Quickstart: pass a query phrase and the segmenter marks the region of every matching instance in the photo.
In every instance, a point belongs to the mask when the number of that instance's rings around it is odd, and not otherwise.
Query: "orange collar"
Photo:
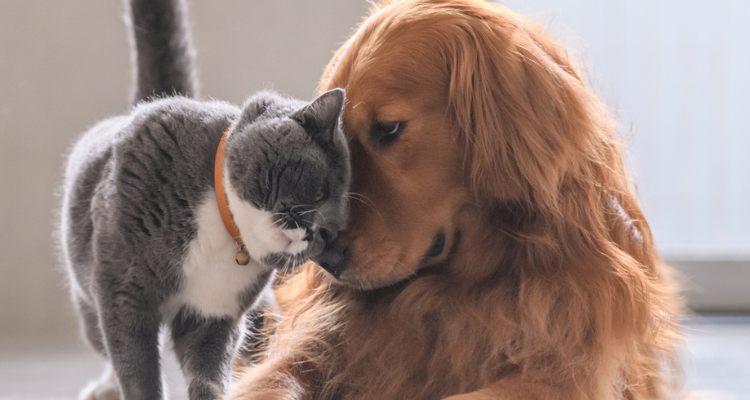
[[[249,262],[249,254],[243,241],[238,227],[234,221],[233,216],[230,210],[224,185],[224,176],[223,172],[225,148],[228,134],[232,126],[231,123],[224,132],[221,139],[216,153],[214,173],[214,179],[215,193],[217,204],[224,226],[237,244],[238,248],[236,256],[236,262],[240,265],[247,265]]]

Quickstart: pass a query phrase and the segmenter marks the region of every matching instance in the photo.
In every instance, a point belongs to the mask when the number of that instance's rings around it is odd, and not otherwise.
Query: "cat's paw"
[[[80,392],[79,397],[80,400],[121,400],[121,395],[118,380],[111,366],[108,365],[102,377],[97,381],[92,381]]]

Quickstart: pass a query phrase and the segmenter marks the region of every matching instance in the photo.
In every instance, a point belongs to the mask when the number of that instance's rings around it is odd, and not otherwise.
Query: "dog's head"
[[[409,0],[388,2],[378,7],[329,63],[320,88],[346,87],[348,98],[343,115],[343,126],[350,148],[353,174],[350,227],[316,262],[342,281],[363,288],[383,287],[411,277],[421,269],[443,263],[457,245],[465,225],[488,224],[497,205],[516,202],[556,210],[561,182],[581,171],[581,158],[599,157],[593,125],[610,123],[591,118],[587,91],[571,67],[564,52],[532,26],[508,10],[488,2],[461,0]]]

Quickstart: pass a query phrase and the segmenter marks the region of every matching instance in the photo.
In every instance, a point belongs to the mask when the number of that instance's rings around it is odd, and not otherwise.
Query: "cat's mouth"
[[[307,250],[309,246],[308,236],[305,229],[282,229],[283,238],[286,242],[282,252],[284,253],[295,254],[301,253]]]

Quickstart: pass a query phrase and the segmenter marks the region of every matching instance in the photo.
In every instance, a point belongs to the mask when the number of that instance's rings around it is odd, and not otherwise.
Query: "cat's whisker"
[[[364,195],[357,193],[349,192],[343,195],[347,200],[351,199],[353,200],[357,200],[363,204],[370,207],[378,216],[382,220],[384,220],[383,215],[380,210],[376,208],[373,202],[369,198]]]
[[[326,218],[324,214],[323,214],[317,209],[313,210],[318,213],[321,217],[321,219],[324,221],[322,222],[326,222]]]
[[[293,211],[297,208],[306,208],[309,206],[305,205],[300,205],[302,204],[298,205],[292,206],[291,211]]]
[[[323,277],[323,281],[325,282],[325,289],[323,289],[323,293],[324,292],[330,291],[331,285],[330,280],[325,278],[324,276],[325,274],[322,269],[318,268],[317,270],[316,268],[316,277]]]
[[[284,275],[286,275],[288,272],[289,262],[290,264],[291,258],[289,257],[287,257],[285,261],[285,264],[283,270]]]
[[[375,207],[374,202],[366,196],[358,193],[352,192],[348,192],[344,194],[344,198],[357,200],[372,207],[374,209]]]
[[[315,222],[310,222],[308,223],[312,226],[311,227],[315,229],[316,228],[320,228],[320,225],[313,223]]]
[[[351,192],[344,195],[344,198],[348,200],[356,200],[363,204],[367,206],[377,213],[380,214],[379,210],[375,207],[375,205],[370,199],[363,195]]]

